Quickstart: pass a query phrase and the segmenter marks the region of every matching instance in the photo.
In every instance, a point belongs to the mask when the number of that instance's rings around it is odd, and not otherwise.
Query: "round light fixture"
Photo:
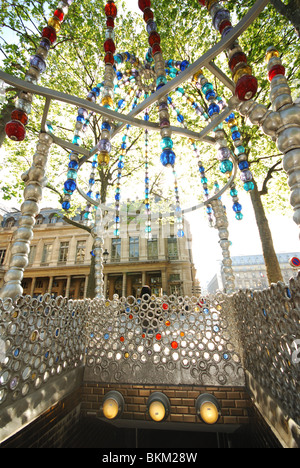
[[[202,421],[207,424],[216,424],[219,419],[221,415],[220,405],[217,399],[213,395],[209,394],[201,394],[197,399],[195,405],[197,414]]]
[[[149,415],[153,421],[158,422],[164,421],[169,415],[170,411],[170,403],[168,397],[164,394],[160,392],[155,392],[150,395],[150,396],[147,403],[147,408]]]
[[[105,396],[103,402],[102,410],[105,418],[110,420],[115,419],[118,417],[120,417],[123,412],[124,408],[124,399],[121,393],[118,392],[113,390],[113,391],[108,392]]]

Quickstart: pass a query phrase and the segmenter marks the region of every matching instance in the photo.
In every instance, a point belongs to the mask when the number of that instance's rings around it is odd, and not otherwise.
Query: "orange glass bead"
[[[107,3],[105,7],[105,12],[106,16],[114,18],[116,18],[117,14],[117,9],[116,5],[112,2],[108,3]]]
[[[27,114],[23,111],[17,109],[13,111],[11,115],[11,119],[14,120],[20,121],[23,125],[26,125],[28,122],[28,118]]]

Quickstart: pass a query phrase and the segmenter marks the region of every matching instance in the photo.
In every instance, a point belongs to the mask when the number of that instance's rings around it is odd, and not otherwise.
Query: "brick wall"
[[[98,416],[102,416],[101,408],[104,395],[111,390],[117,390],[123,395],[125,402],[125,407],[122,419],[141,420],[147,421],[151,420],[146,411],[147,407],[147,400],[151,393],[155,391],[160,391],[166,394],[170,400],[171,408],[171,413],[167,420],[171,422],[199,423],[199,419],[196,415],[195,405],[195,401],[199,394],[206,393],[213,394],[219,401],[221,408],[221,417],[218,424],[248,424],[250,419],[249,413],[252,408],[252,403],[249,395],[244,387],[213,387],[179,386],[141,385],[116,384],[84,383],[82,389],[82,414],[86,416],[94,414]]]

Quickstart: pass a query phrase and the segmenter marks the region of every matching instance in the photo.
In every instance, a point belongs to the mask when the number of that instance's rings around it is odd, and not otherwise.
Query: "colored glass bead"
[[[271,58],[274,57],[279,57],[279,52],[274,48],[272,47],[267,50],[266,57],[265,57],[267,64]]]
[[[176,157],[174,152],[170,149],[165,149],[161,155],[160,158],[162,164],[166,167],[173,166],[175,162]]]
[[[109,153],[105,151],[101,151],[98,155],[97,161],[98,159],[98,164],[103,167],[103,166],[107,166],[109,164],[110,158]]]
[[[159,44],[154,44],[152,48],[152,51],[153,57],[156,53],[161,52],[161,48]]]
[[[35,68],[37,68],[42,74],[46,69],[46,63],[39,55],[35,55],[30,58],[30,65]]]
[[[233,209],[237,214],[237,212],[241,212],[242,208],[242,205],[239,203],[237,202],[233,204]]]
[[[138,3],[138,5],[143,13],[146,8],[150,8],[151,6],[151,0],[139,0]]]
[[[208,91],[212,91],[213,89],[213,85],[210,83],[209,82],[205,83],[202,87],[202,90],[205,95]]]
[[[70,205],[71,206],[69,201],[64,201],[62,204],[62,208],[67,211],[68,210],[70,209]]]
[[[180,65],[180,70],[183,71],[187,68],[188,68],[189,64],[189,62],[187,60],[183,60]]]
[[[42,36],[48,39],[52,45],[55,42],[57,37],[56,34],[55,30],[52,27],[48,26],[44,28],[43,28],[42,32]]]
[[[244,190],[248,192],[254,190],[254,183],[251,181],[247,182],[244,185]]]
[[[110,52],[106,53],[106,54],[104,58],[104,61],[106,64],[111,63],[109,64],[114,65],[114,58],[113,53]]]
[[[71,179],[69,179],[64,183],[64,187],[67,192],[74,192],[76,188],[76,184],[75,180]]]
[[[28,117],[26,113],[24,111],[16,109],[16,110],[13,111],[11,115],[11,119],[14,120],[20,121],[23,125],[26,125],[28,122]]]
[[[247,56],[242,52],[237,52],[239,53],[234,54],[232,58],[230,59],[229,63],[229,67],[232,73],[237,64],[242,62],[246,64],[247,64]]]
[[[242,171],[249,168],[249,163],[246,161],[240,161],[238,165],[240,170]]]
[[[234,82],[237,83],[241,77],[242,77],[245,75],[251,75],[252,73],[252,69],[250,66],[246,65],[245,66],[238,68],[236,72],[234,73],[233,78]]]
[[[149,8],[145,8],[143,16],[144,20],[146,23],[150,20],[154,18],[154,14],[152,10]]]
[[[106,26],[109,28],[114,28],[114,19],[111,17],[107,17]]]
[[[100,151],[104,151],[109,153],[111,150],[111,144],[109,140],[107,139],[102,139],[98,142],[97,146],[99,150]]]
[[[241,136],[240,132],[236,131],[232,133],[232,138],[234,141],[241,138]]]
[[[279,74],[281,75],[285,75],[285,67],[281,65],[274,65],[276,66],[272,67],[268,74],[269,80],[272,81],[275,76]]]
[[[172,349],[177,349],[178,347],[178,343],[176,341],[172,341],[171,344]]]
[[[238,220],[242,220],[243,218],[243,214],[241,212],[237,212],[239,213],[236,213],[235,218]]]
[[[242,76],[239,80],[236,85],[235,94],[241,101],[245,101],[249,100],[254,97],[257,91],[258,85],[257,79],[253,76],[249,75]]]
[[[228,160],[224,160],[226,161],[222,161],[219,167],[219,168],[222,173],[226,173],[231,172],[233,168],[233,164],[232,161]]]
[[[230,194],[232,197],[236,197],[238,195],[238,191],[234,188],[235,189],[231,189]]]
[[[241,172],[240,177],[241,181],[246,182],[251,181],[253,178],[252,172],[249,170],[244,170],[246,171]]]
[[[163,150],[167,148],[168,148],[172,149],[173,147],[173,142],[171,138],[167,137],[166,137],[162,139],[160,145]]]
[[[208,113],[210,117],[214,114],[215,114],[220,112],[220,109],[218,105],[213,103],[208,107]]]
[[[150,46],[152,47],[156,44],[160,44],[160,35],[155,31],[153,32],[149,35],[149,37],[148,41]]]
[[[16,141],[23,141],[26,135],[26,131],[24,126],[20,121],[16,121],[12,120],[6,124],[5,129],[6,134],[11,140]]]
[[[56,32],[59,32],[61,28],[61,23],[59,19],[55,17],[51,18],[50,18],[48,22],[48,26],[52,27]]]
[[[60,9],[56,9],[54,12],[54,17],[58,18],[59,21],[62,22],[64,18],[64,14],[62,10]]]
[[[184,231],[182,230],[178,230],[177,235],[178,238],[180,238],[184,237]]]
[[[219,31],[221,35],[225,29],[225,28],[230,27],[232,27],[232,25],[230,21],[228,20],[224,20],[224,21],[220,23],[219,27]]]
[[[213,21],[213,25],[216,30],[220,29],[219,28],[219,25],[225,20],[230,20],[230,13],[229,11],[225,9],[220,9],[222,10],[218,10],[214,16]]]
[[[111,39],[107,39],[104,43],[104,51],[107,52],[105,53],[110,52],[114,54],[116,49],[114,41]]]
[[[105,13],[107,17],[116,18],[117,14],[117,9],[116,5],[112,2],[108,3],[107,3],[105,7]]]
[[[223,147],[218,150],[217,157],[219,161],[227,160],[230,156],[230,151],[228,147]]]

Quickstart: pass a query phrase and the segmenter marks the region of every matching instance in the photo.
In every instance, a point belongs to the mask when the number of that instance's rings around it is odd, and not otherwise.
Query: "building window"
[[[148,260],[158,259],[158,241],[157,236],[154,236],[150,239],[148,239],[147,244]]]
[[[168,257],[171,259],[178,259],[178,253],[177,238],[173,237],[171,237],[167,239],[168,245]]]
[[[42,215],[38,215],[35,219],[36,219],[36,225],[40,225],[43,224],[44,218]]]
[[[111,261],[114,262],[119,262],[121,258],[121,239],[117,238],[113,238],[115,239],[112,239],[111,256]]]
[[[51,258],[52,250],[52,244],[44,244],[43,249],[42,255],[42,259],[41,263],[44,264],[48,264]]]
[[[6,249],[1,249],[0,252],[0,265],[3,265],[4,263],[6,253]]]
[[[76,255],[76,263],[84,263],[85,257],[86,245],[86,241],[84,240],[77,242]]]
[[[36,252],[36,245],[32,245],[31,247],[30,245],[30,250],[28,258],[28,263],[31,264],[33,263],[35,258]]]
[[[68,257],[68,254],[69,242],[61,242],[60,244],[59,257],[58,261],[61,262],[66,262]]]
[[[129,260],[135,260],[139,259],[139,238],[137,237],[130,237],[129,240]]]
[[[60,218],[58,214],[56,213],[52,213],[49,217],[49,223],[51,224],[55,224]]]

